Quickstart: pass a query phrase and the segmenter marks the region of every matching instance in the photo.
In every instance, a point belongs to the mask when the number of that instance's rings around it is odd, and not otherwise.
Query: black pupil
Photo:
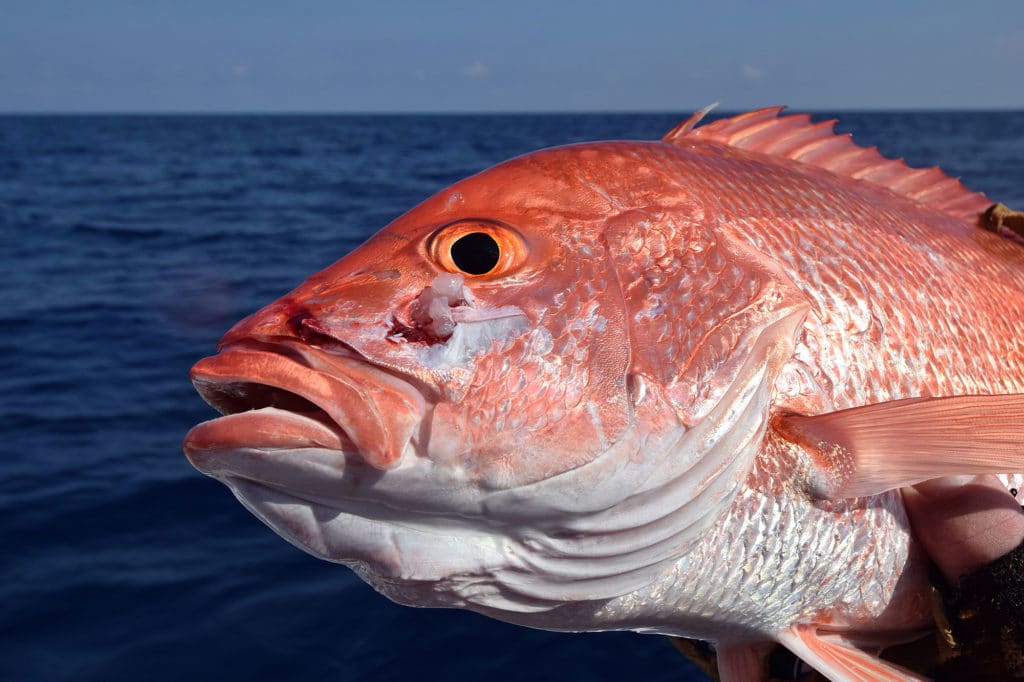
[[[485,233],[479,232],[472,232],[461,237],[453,243],[450,249],[450,253],[453,263],[462,271],[468,274],[475,275],[485,274],[493,270],[498,263],[500,255],[500,247],[493,237]]]

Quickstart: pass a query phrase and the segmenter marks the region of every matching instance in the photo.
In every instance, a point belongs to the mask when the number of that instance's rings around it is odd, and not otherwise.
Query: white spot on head
[[[445,210],[452,210],[456,205],[461,204],[464,200],[464,198],[460,191],[452,191],[446,200],[445,206]]]
[[[460,309],[463,314],[457,316],[453,333],[445,342],[431,345],[421,351],[420,359],[423,364],[432,369],[448,369],[467,366],[472,358],[481,352],[489,350],[495,341],[520,335],[529,327],[529,321],[518,308],[510,307],[484,309],[479,311]]]
[[[463,291],[463,285],[464,279],[462,275],[451,273],[443,273],[436,276],[431,285],[431,289],[438,295],[456,299],[461,298]]]
[[[413,304],[411,312],[414,323],[421,328],[427,330],[439,339],[446,339],[454,333],[456,323],[453,319],[453,309],[459,306],[473,306],[474,302],[469,293],[464,287],[462,275],[457,274],[443,273],[436,276],[430,287],[424,290]]]
[[[435,277],[430,286],[423,291],[412,304],[411,313],[413,326],[429,333],[434,341],[420,351],[420,361],[432,369],[447,369],[466,366],[477,353],[489,349],[496,340],[517,336],[529,328],[529,320],[520,309],[513,306],[480,308],[469,289],[465,287],[463,275],[454,273],[441,273]],[[547,341],[540,344],[540,351],[550,350],[552,343],[549,334]]]

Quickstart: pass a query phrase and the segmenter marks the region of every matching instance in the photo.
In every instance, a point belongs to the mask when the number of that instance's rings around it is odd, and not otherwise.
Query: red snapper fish
[[[183,447],[197,469],[225,483],[245,506],[285,539],[315,556],[345,564],[386,597],[407,605],[464,608],[525,626],[567,631],[631,630],[704,639],[715,643],[722,680],[757,680],[766,643],[780,643],[832,680],[922,679],[875,656],[881,646],[918,637],[931,625],[926,558],[910,533],[899,487],[945,474],[997,472],[1019,486],[1024,435],[1024,248],[1012,238],[978,228],[978,217],[992,202],[934,168],[915,170],[833,133],[832,125],[771,108],[699,126],[699,113],[657,142],[595,142],[542,150],[505,162],[447,188],[394,221],[352,253],[232,328],[190,375],[199,394],[225,416],[193,427]]]

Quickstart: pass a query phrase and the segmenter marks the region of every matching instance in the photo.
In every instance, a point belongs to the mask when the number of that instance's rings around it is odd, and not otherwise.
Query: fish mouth
[[[183,447],[186,456],[199,471],[218,477],[238,474],[232,453],[242,450],[326,450],[342,452],[353,457],[339,458],[339,462],[357,457],[363,463],[381,471],[397,467],[421,425],[427,407],[421,392],[409,383],[361,359],[293,344],[240,343],[224,348],[219,354],[199,360],[189,373],[193,384],[205,401],[224,416],[195,426],[186,436]]]
[[[416,453],[429,404],[415,385],[361,358],[287,341],[270,343],[248,339],[226,345],[220,353],[197,362],[190,375],[199,394],[224,416],[197,425],[186,435],[183,450],[194,467],[226,485],[242,505],[288,542],[317,557],[347,565],[385,594],[413,605],[451,606],[442,584],[454,591],[464,576],[483,572],[481,554],[486,554],[488,565],[499,565],[504,558],[490,534],[473,530],[472,524],[447,512],[448,497],[429,493],[425,501],[411,483],[433,467]],[[479,553],[465,551],[468,546],[481,548]]]

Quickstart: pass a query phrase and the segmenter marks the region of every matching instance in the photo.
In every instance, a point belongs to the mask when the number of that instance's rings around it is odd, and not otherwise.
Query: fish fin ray
[[[718,679],[722,682],[765,682],[769,679],[766,658],[775,644],[771,642],[727,642],[719,642],[716,646],[716,652]]]
[[[675,138],[684,136],[691,131],[704,119],[707,114],[720,104],[716,101],[693,113],[690,117],[673,128],[663,137],[663,141],[670,142]]]
[[[696,127],[708,110],[702,110],[664,136],[663,142],[680,145],[696,139],[715,141],[734,147],[797,161],[827,170],[836,174],[867,181],[956,217],[975,222],[993,202],[983,193],[971,191],[936,167],[915,170],[900,159],[888,159],[873,148],[862,147],[854,142],[849,134],[834,133],[835,120],[813,123],[807,114],[780,115],[784,106],[759,109]]]
[[[813,416],[787,415],[776,418],[775,427],[783,437],[808,451],[812,462],[811,493],[824,498],[841,498],[873,495],[940,476],[956,474],[1010,473],[1024,470],[1024,394],[974,395],[934,398],[914,398],[874,404]]]
[[[926,682],[928,678],[916,674],[904,668],[883,660],[857,647],[851,642],[837,633],[822,633],[813,625],[795,625],[782,632],[778,637],[778,641],[833,682]]]

